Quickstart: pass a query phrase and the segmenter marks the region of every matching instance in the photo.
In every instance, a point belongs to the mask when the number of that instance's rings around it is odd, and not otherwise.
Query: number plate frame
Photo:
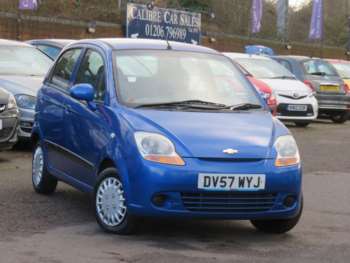
[[[198,189],[202,190],[219,191],[258,191],[265,190],[266,186],[266,174],[199,174],[198,176],[197,185]]]

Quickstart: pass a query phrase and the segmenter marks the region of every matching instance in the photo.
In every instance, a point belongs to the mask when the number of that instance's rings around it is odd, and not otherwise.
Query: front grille
[[[282,94],[278,94],[279,96],[295,100],[298,100],[306,98],[308,95],[290,95]]]
[[[209,192],[205,193],[182,193],[182,201],[185,208],[190,211],[197,212],[227,213],[250,213],[261,212],[270,210],[273,206],[276,198],[276,194],[258,193],[250,193],[228,192],[230,193],[222,192]]]
[[[0,130],[0,141],[6,140],[12,135],[13,131],[14,128],[12,127],[7,127]]]
[[[277,109],[277,113],[279,116],[283,116],[300,117],[310,117],[314,115],[314,111],[313,110],[312,105],[307,105],[307,111],[289,111],[288,109],[288,105],[291,105],[289,104],[282,103],[278,105]]]

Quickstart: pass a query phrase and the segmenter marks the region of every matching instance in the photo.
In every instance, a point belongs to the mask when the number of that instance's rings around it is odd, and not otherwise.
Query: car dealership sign
[[[150,8],[145,5],[135,4],[129,3],[127,6],[127,37],[134,38],[141,38],[160,39],[190,43],[195,44],[199,44],[201,35],[201,15],[202,14],[171,9],[158,8],[156,7]]]

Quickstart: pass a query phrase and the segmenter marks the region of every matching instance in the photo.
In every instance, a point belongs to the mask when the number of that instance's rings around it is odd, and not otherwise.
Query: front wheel
[[[57,185],[57,179],[50,174],[47,169],[45,160],[44,156],[44,152],[42,147],[40,143],[38,143],[35,147],[33,152],[32,167],[32,182],[34,190],[38,193],[48,195],[54,193],[56,189]]]
[[[265,220],[251,220],[251,222],[255,228],[263,232],[274,234],[282,234],[287,232],[293,229],[298,223],[301,217],[303,209],[303,197],[301,200],[301,207],[299,212],[295,217],[288,219]]]
[[[107,232],[124,235],[129,234],[134,230],[135,220],[132,216],[128,214],[128,210],[122,181],[118,175],[117,169],[112,168],[107,168],[99,174],[99,179],[96,185],[95,190],[95,211],[96,219],[98,223],[103,230]]]
[[[347,112],[344,112],[340,113],[331,115],[331,119],[334,123],[341,124],[345,123],[348,119],[349,117],[349,113]]]

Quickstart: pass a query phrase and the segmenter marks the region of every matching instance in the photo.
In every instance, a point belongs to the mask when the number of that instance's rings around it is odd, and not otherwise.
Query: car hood
[[[276,93],[289,95],[289,94],[297,92],[302,95],[302,94],[306,94],[310,93],[310,90],[305,84],[298,80],[280,79],[260,79],[264,82]]]
[[[134,131],[143,131],[160,133],[166,136],[173,141],[176,146],[177,152],[183,157],[207,158],[228,159],[264,159],[272,157],[270,151],[275,132],[276,122],[274,118],[268,113],[264,111],[241,113],[221,113],[189,112],[164,111],[152,110],[133,110],[129,109],[124,111],[123,116],[129,123]],[[238,153],[234,155],[229,155],[223,152],[226,149],[231,149],[238,150]]]
[[[10,92],[14,95],[20,94],[24,94],[37,97],[36,96],[37,92],[40,88],[42,84],[44,77],[45,76],[25,76],[5,75],[0,75],[0,87],[5,89]]]

